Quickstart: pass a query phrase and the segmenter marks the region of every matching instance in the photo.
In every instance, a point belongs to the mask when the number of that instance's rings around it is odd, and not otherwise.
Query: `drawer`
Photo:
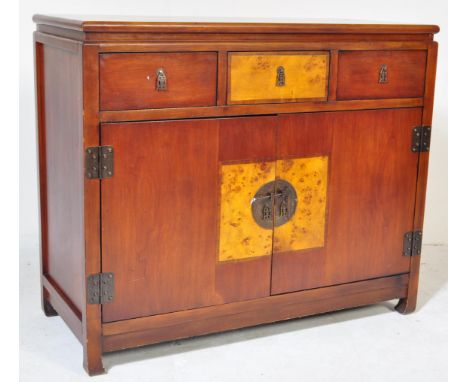
[[[412,51],[340,51],[339,56],[337,90],[337,99],[345,100],[352,99],[370,99],[422,97],[424,92],[426,61],[426,51],[416,50]]]
[[[302,52],[229,52],[228,87],[228,104],[251,103],[274,103],[316,100],[326,100],[328,89],[329,57],[329,52],[319,51],[306,51]]]
[[[199,53],[125,53],[103,54],[100,59],[100,104],[101,110],[113,110],[184,107],[197,106],[211,106],[216,104],[217,68],[217,54],[213,52],[203,52]],[[158,90],[158,78],[160,86]]]

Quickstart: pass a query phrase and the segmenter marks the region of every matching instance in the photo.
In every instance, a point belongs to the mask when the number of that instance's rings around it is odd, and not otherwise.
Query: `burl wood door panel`
[[[265,163],[275,156],[275,136],[277,121],[276,117],[247,117],[243,118],[102,124],[102,144],[114,146],[114,177],[102,180],[102,270],[115,273],[115,298],[112,304],[103,304],[103,321],[108,322],[268,296],[270,292],[271,249],[260,256],[242,260],[222,261],[219,244],[222,166],[245,163]]]
[[[410,260],[402,254],[403,234],[412,230],[416,187],[418,155],[411,151],[412,128],[421,124],[421,109],[411,109],[335,112],[279,116],[277,159],[297,160],[294,158],[328,158],[327,190],[324,209],[325,213],[325,228],[319,232],[323,235],[323,244],[299,249],[295,247],[295,242],[303,227],[290,228],[289,241],[274,249],[272,269],[272,294],[276,294],[408,272]],[[304,201],[299,200],[297,209],[306,208]],[[319,174],[317,182],[323,183],[325,177]],[[325,198],[321,194],[314,198]],[[321,215],[313,219],[323,219]]]

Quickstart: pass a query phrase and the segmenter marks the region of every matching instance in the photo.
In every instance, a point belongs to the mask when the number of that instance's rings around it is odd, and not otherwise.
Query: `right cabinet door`
[[[288,222],[274,229],[271,294],[277,294],[409,272],[410,258],[403,255],[403,236],[405,232],[412,231],[416,188],[418,155],[411,151],[412,129],[421,124],[421,108],[403,109],[335,112],[284,115],[280,116],[277,144],[276,178],[286,180],[295,188],[297,195],[297,206],[294,214]]]

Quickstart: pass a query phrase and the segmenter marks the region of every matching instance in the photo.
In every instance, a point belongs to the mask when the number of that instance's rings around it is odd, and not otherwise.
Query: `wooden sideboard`
[[[82,20],[36,15],[35,45],[42,254],[41,278],[43,309],[47,315],[60,315],[84,346],[84,365],[89,374],[103,373],[102,353],[155,343],[398,299],[397,312],[413,312],[416,306],[438,43],[432,41],[438,26],[406,25],[287,23],[195,22],[184,20],[115,20],[102,18]]]

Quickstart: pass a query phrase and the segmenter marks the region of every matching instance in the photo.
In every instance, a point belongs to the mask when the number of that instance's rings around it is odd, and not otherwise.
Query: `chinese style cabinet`
[[[395,25],[228,23],[98,20],[76,20],[37,15],[35,39],[42,238],[42,278],[43,308],[47,315],[59,314],[83,344],[86,369],[91,375],[103,372],[101,356],[106,352],[391,300],[400,299],[396,309],[403,314],[415,310],[421,249],[423,216],[430,139],[437,47],[433,39],[437,26]]]

